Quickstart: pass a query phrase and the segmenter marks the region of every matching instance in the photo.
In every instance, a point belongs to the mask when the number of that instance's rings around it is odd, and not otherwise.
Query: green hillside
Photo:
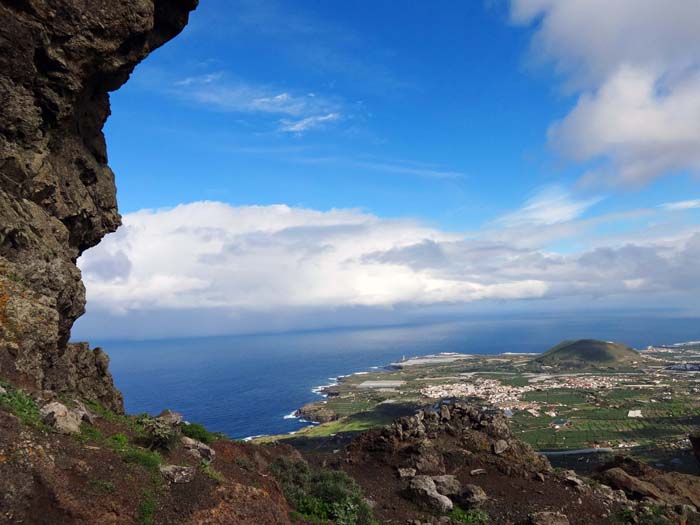
[[[540,364],[554,365],[573,364],[594,366],[598,365],[607,366],[612,366],[629,363],[640,360],[640,353],[621,343],[603,341],[588,339],[565,341],[553,347],[536,359]]]

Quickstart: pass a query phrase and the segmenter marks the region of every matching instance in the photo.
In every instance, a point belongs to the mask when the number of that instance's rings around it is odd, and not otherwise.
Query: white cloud
[[[168,209],[142,211],[124,216],[124,226],[80,259],[88,294],[88,311],[120,315],[152,315],[158,319],[178,317],[177,311],[209,312],[223,323],[229,316],[254,315],[255,311],[273,317],[291,312],[328,312],[338,309],[394,308],[407,305],[426,307],[448,303],[572,298],[578,301],[583,297],[632,297],[644,293],[649,302],[657,294],[686,294],[693,302],[700,279],[700,269],[696,262],[700,252],[700,228],[688,229],[682,237],[654,239],[638,243],[612,243],[568,254],[555,253],[545,248],[545,238],[539,246],[508,239],[542,235],[542,231],[567,224],[576,229],[579,211],[566,211],[554,218],[534,213],[535,220],[525,225],[520,221],[479,232],[453,234],[409,220],[387,220],[354,209],[321,211],[279,205],[234,207],[218,202],[199,202]],[[656,214],[668,213],[658,207]]]
[[[700,169],[700,73],[700,3],[695,0],[660,2],[656,0],[618,0],[614,2],[599,0],[511,0],[513,21],[522,24],[537,24],[532,48],[536,59],[553,62],[564,77],[568,88],[579,93],[578,101],[570,114],[550,128],[550,140],[562,153],[578,161],[604,159],[605,164],[590,175],[613,182],[642,183],[657,177],[680,171]]]
[[[559,187],[551,186],[541,189],[525,203],[523,207],[498,219],[498,223],[510,227],[529,225],[551,225],[571,221],[579,217],[592,206],[602,199],[598,197],[581,200],[574,199],[570,193]]]
[[[661,204],[660,207],[670,210],[676,211],[683,210],[696,209],[700,209],[700,199],[690,200],[675,202]]]
[[[316,127],[321,123],[339,119],[342,103],[338,100],[320,96],[314,93],[295,94],[267,86],[257,85],[230,78],[223,71],[184,78],[173,83],[172,93],[182,99],[200,104],[215,110],[226,112],[276,115],[293,117],[297,120],[282,120],[280,128],[285,131],[302,131]]]
[[[287,132],[300,133],[320,126],[324,123],[340,119],[341,115],[338,113],[329,113],[327,114],[307,117],[296,121],[286,120],[282,120],[279,130]]]

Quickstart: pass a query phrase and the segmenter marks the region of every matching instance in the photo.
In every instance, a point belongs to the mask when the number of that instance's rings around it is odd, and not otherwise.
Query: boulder
[[[435,484],[437,492],[445,496],[458,496],[462,491],[462,486],[458,479],[453,475],[442,475],[440,476],[433,476],[432,478]]]
[[[215,456],[215,452],[212,448],[197,440],[184,436],[183,435],[181,442],[187,453],[199,460],[206,463],[209,463],[213,461]]]
[[[435,483],[431,477],[426,475],[418,475],[411,479],[408,489],[406,492],[408,499],[417,505],[428,510],[443,513],[449,513],[453,508],[453,503],[448,497],[438,493]]]
[[[557,512],[543,511],[545,512],[540,512],[534,513],[529,516],[530,524],[533,525],[569,525],[570,523],[567,516],[563,513]]]
[[[481,506],[488,500],[488,496],[480,486],[472,484],[467,484],[457,499],[457,502],[466,509],[477,508]]]
[[[182,483],[188,483],[192,481],[196,473],[196,468],[190,466],[166,465],[159,468],[159,469],[164,478],[173,483],[181,484]]]
[[[6,389],[4,388],[0,385],[0,395],[6,395],[7,393]]]
[[[581,487],[585,484],[583,480],[581,480],[573,470],[568,470],[563,473],[565,482],[572,486]]]
[[[493,450],[494,454],[499,455],[503,454],[507,449],[508,451],[509,446],[508,442],[502,439],[499,439],[493,443]]]
[[[637,478],[629,474],[620,467],[617,467],[606,470],[601,477],[604,483],[615,489],[623,490],[627,496],[633,499],[637,499],[652,498],[660,501],[664,499],[662,492],[654,484]]]
[[[177,412],[173,411],[169,409],[165,409],[155,418],[160,420],[169,426],[174,427],[180,426],[183,420],[183,415]]]
[[[45,405],[39,410],[44,423],[53,428],[56,432],[66,434],[72,434],[80,432],[81,417],[77,411],[70,409],[60,402],[55,401]]]

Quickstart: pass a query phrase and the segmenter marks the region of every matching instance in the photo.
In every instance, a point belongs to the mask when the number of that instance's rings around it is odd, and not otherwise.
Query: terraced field
[[[477,356],[457,355],[450,362],[421,360],[420,364],[405,366],[399,365],[365,375],[349,376],[323,391],[326,398],[319,402],[336,414],[338,420],[306,428],[291,436],[265,437],[262,441],[293,439],[298,446],[299,441],[335,447],[356,433],[389,422],[398,416],[411,413],[419,407],[436,404],[443,398],[459,397],[484,406],[496,406],[512,416],[512,428],[519,437],[541,451],[575,450],[601,447],[667,459],[687,453],[687,434],[700,425],[700,373],[671,371],[667,366],[680,360],[678,354],[644,354],[634,366],[593,368],[584,371],[546,370],[533,365],[533,357],[528,355]]]

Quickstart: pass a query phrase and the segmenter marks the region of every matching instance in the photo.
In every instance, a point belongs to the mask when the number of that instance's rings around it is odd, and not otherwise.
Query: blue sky
[[[525,63],[529,30],[510,26],[506,9],[495,7],[488,9],[478,2],[464,2],[437,9],[426,4],[408,4],[397,10],[393,2],[356,3],[305,2],[301,4],[213,1],[203,2],[182,36],[155,53],[137,71],[130,83],[113,96],[113,115],[107,126],[111,163],[119,176],[120,204],[123,212],[202,199],[220,200],[234,204],[289,204],[316,208],[361,207],[383,216],[418,216],[453,229],[474,225],[517,205],[536,186],[575,177],[575,170],[552,165],[542,142],[549,124],[569,106],[547,71],[528,72]],[[212,83],[232,90],[245,86],[261,97],[288,94],[294,97],[327,100],[332,109],[312,108],[297,115],[226,109],[224,104],[197,103],[177,81],[218,76]],[[281,120],[338,113],[338,119],[300,133],[279,131]]]
[[[396,4],[389,1],[309,2],[208,0],[201,3],[183,34],[151,55],[112,98],[112,114],[105,129],[125,227],[83,258],[89,297],[87,327],[154,312],[165,319],[189,306],[161,298],[165,283],[190,283],[180,292],[190,305],[216,309],[223,327],[261,312],[290,319],[285,327],[295,327],[320,310],[347,317],[346,309],[392,310],[391,319],[407,308],[474,308],[475,303],[544,299],[541,305],[578,301],[612,289],[610,301],[624,306],[639,303],[638,291],[652,292],[663,305],[687,308],[694,302],[677,283],[670,284],[647,270],[669,264],[682,275],[700,224],[700,95],[700,22],[697,3],[683,0],[670,7],[648,0],[622,0],[613,8],[598,0],[506,0]],[[645,251],[648,263],[614,275],[583,271],[585,257],[597,249],[613,250],[616,257],[631,246]],[[293,287],[292,281],[305,282],[296,271],[310,259],[332,284],[340,280],[356,284],[335,294]],[[278,249],[258,254],[281,261],[268,271],[247,273],[242,281],[230,276],[261,265],[260,260],[231,260],[220,269],[225,253],[254,253],[262,245]],[[556,283],[536,272],[556,260],[557,267],[575,264],[582,286],[563,287],[571,272]],[[145,269],[149,235],[164,239],[160,251],[169,255],[157,268]],[[225,301],[211,292],[222,289],[230,296],[286,297],[285,301]],[[495,245],[481,253],[486,242],[499,245],[490,267],[469,266],[494,254]],[[188,259],[180,250],[198,254],[189,265],[168,267],[168,262]],[[268,290],[269,283],[282,273],[287,278]],[[251,246],[251,238],[263,231],[268,235]],[[177,236],[195,224],[185,240]],[[357,253],[345,247],[367,245]],[[221,221],[242,221],[244,228]],[[619,290],[610,283],[628,283]]]

